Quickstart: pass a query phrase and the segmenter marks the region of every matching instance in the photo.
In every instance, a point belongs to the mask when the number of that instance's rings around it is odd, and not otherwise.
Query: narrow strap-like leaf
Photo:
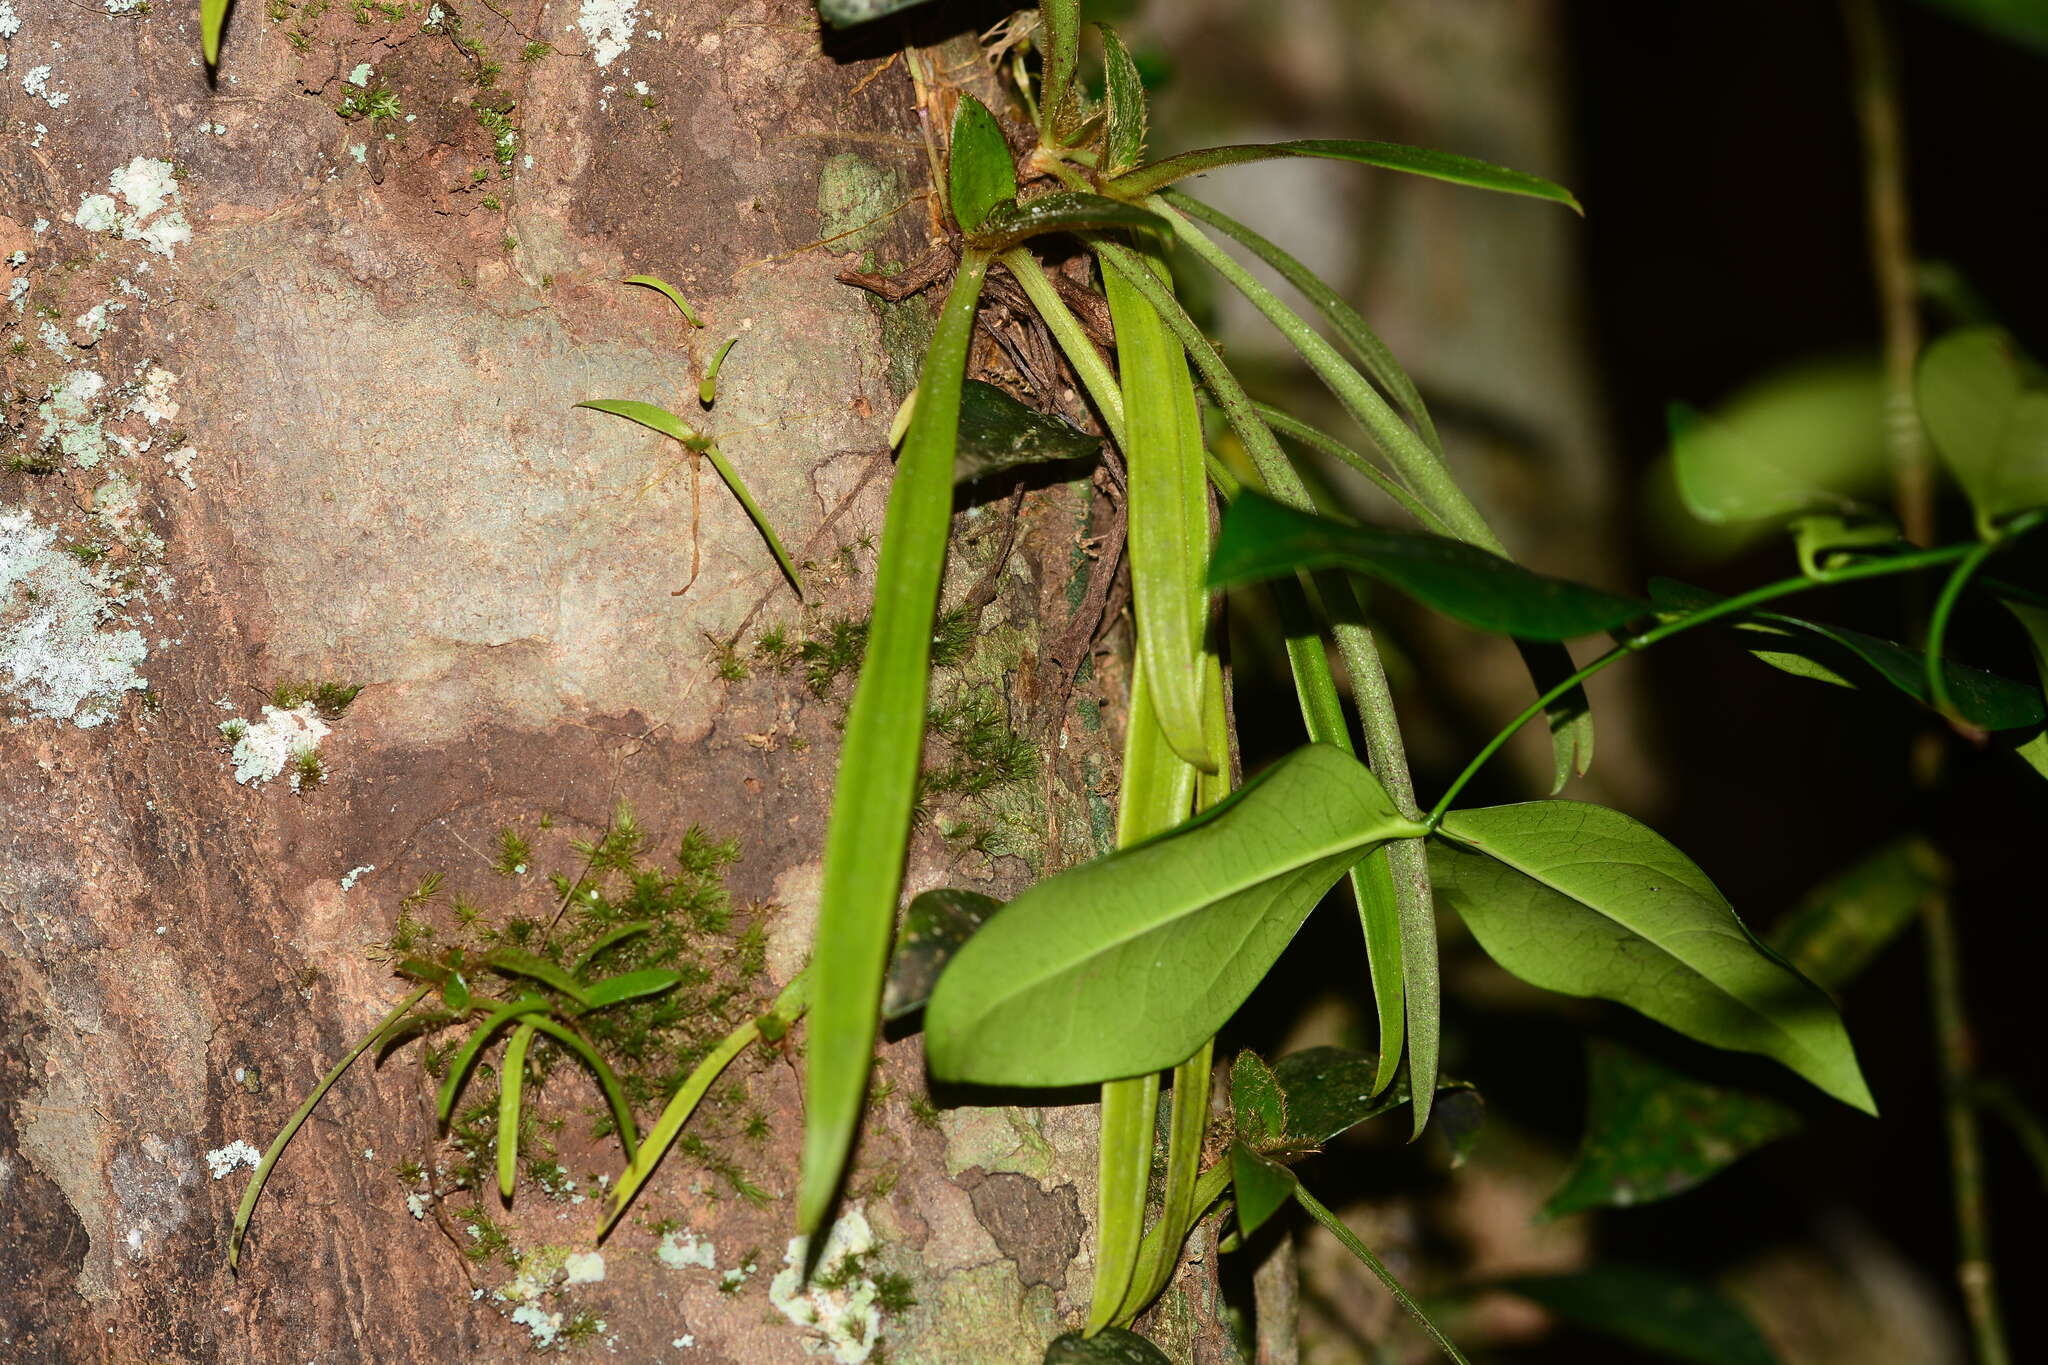
[[[521,1102],[527,1053],[536,1029],[533,1023],[527,1022],[515,1029],[506,1049],[500,1080],[496,1164],[500,1196],[507,1201],[511,1200],[516,1182]]]
[[[1362,315],[1301,261],[1241,221],[1178,191],[1166,191],[1163,197],[1171,206],[1235,239],[1288,281],[1333,327],[1373,379],[1400,408],[1426,444],[1441,456],[1443,445],[1418,389],[1385,342],[1369,327]]]
[[[1121,1316],[1132,1320],[1164,1290],[1176,1269],[1180,1250],[1196,1217],[1194,1204],[1208,1119],[1210,1074],[1213,1058],[1213,1040],[1174,1070],[1164,1191],[1157,1223],[1163,1234],[1157,1239],[1147,1238],[1140,1247],[1134,1281],[1125,1299]]]
[[[599,937],[575,959],[570,968],[572,973],[579,974],[602,953],[626,939],[655,928],[655,921],[641,920],[618,926]]]
[[[1143,1232],[1160,1082],[1157,1071],[1140,1077],[1106,1083],[1101,1090],[1098,1144],[1098,1213],[1096,1231],[1096,1269],[1087,1329],[1094,1332],[1114,1321],[1134,1280]]]
[[[1275,432],[1297,441],[1313,450],[1337,460],[1364,477],[1430,532],[1441,535],[1451,534],[1446,524],[1411,491],[1360,453],[1319,429],[1297,419],[1281,409],[1263,403],[1256,405],[1259,414]]]
[[[1470,1364],[1448,1337],[1423,1311],[1386,1266],[1350,1229],[1346,1224],[1297,1182],[1294,1192],[1297,1202],[1332,1234],[1379,1279],[1396,1301],[1421,1327],[1447,1357],[1460,1365]]]
[[[704,327],[703,321],[681,293],[664,281],[651,275],[637,275],[624,279],[624,283],[653,289],[669,299],[678,309],[692,327]]]
[[[444,1128],[450,1123],[456,1101],[476,1060],[498,1031],[506,1024],[520,1017],[544,1012],[550,1005],[542,996],[530,995],[500,1005],[488,1012],[451,1060],[437,1097],[437,1118]]]
[[[629,1163],[637,1157],[638,1143],[637,1130],[623,1087],[615,1073],[588,1041],[573,1029],[550,1017],[540,1016],[531,1020],[532,1026],[567,1046],[593,1074],[606,1098],[623,1148]]]
[[[749,1019],[731,1033],[695,1067],[668,1102],[614,1186],[599,1236],[607,1234],[625,1212],[681,1132],[709,1088],[732,1061],[761,1035],[759,1019]],[[786,1025],[802,1015],[808,1003],[808,978],[800,971],[777,999],[769,1014]]]
[[[484,959],[485,964],[495,970],[540,982],[568,997],[577,1004],[587,1006],[590,1002],[584,986],[564,968],[548,960],[517,949],[501,948],[490,952]]]
[[[805,595],[804,586],[793,561],[763,510],[754,498],[746,484],[717,445],[712,443],[704,448],[703,453],[757,527],[800,599]]]
[[[1067,140],[1061,135],[1075,126],[1071,105],[1078,104],[1078,73],[1081,18],[1081,0],[1040,0],[1040,44],[1043,57],[1043,70],[1040,109],[1045,128],[1061,141]]]
[[[200,0],[200,17],[203,55],[207,66],[213,68],[218,66],[222,34],[230,0]]]
[[[1171,230],[1161,216],[1131,204],[1090,193],[1060,191],[1022,200],[1008,199],[991,207],[968,240],[990,251],[1004,251],[1036,236],[1058,233],[1074,233],[1092,230],[1133,230],[1169,235]]]
[[[661,993],[673,988],[682,981],[681,973],[666,969],[645,969],[620,974],[591,983],[584,990],[584,1005],[586,1010],[595,1010]]]
[[[1110,181],[1108,189],[1122,197],[1138,199],[1183,178],[1232,165],[1272,159],[1303,157],[1347,161],[1492,191],[1553,201],[1583,213],[1577,199],[1567,190],[1551,181],[1456,153],[1392,143],[1361,140],[1302,140],[1277,143],[1223,146],[1184,153],[1128,172]]]
[[[798,1218],[800,1232],[819,1229],[833,1199],[865,1102],[880,999],[901,883],[925,724],[932,628],[948,541],[961,392],[976,307],[990,258],[970,248],[964,255],[939,319],[919,382],[919,403],[904,441],[885,516],[867,647],[848,715],[827,834],[811,970],[813,1023],[806,1058],[807,1100]]]
[[[432,990],[431,985],[421,985],[405,997],[327,1072],[292,1114],[265,1152],[238,1206],[232,1228],[228,1258],[231,1271],[237,1268],[240,1250],[255,1207],[274,1167],[285,1148],[325,1095],[356,1060],[401,1023]]]

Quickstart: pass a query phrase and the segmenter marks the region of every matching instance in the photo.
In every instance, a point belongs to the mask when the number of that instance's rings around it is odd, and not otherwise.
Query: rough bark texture
[[[848,674],[810,680],[753,652],[778,627],[794,643],[863,614],[889,468],[883,435],[923,343],[927,303],[884,304],[833,280],[850,250],[910,260],[924,247],[928,162],[901,62],[826,50],[805,0],[513,6],[446,0],[426,11],[290,3],[237,8],[216,88],[208,86],[188,5],[131,10],[14,0],[1,105],[0,255],[7,254],[8,473],[0,474],[0,791],[0,1358],[26,1362],[392,1362],[519,1359],[584,1310],[604,1322],[591,1345],[631,1361],[786,1362],[824,1343],[770,1302],[784,1260],[800,1108],[793,1065],[764,1050],[744,1059],[704,1120],[711,1156],[676,1154],[604,1252],[605,1278],[520,1296],[505,1257],[477,1258],[481,1207],[537,1269],[590,1246],[597,1201],[409,1196],[393,1165],[443,1160],[415,1047],[349,1073],[288,1152],[259,1211],[239,1280],[222,1260],[246,1166],[213,1176],[231,1142],[263,1146],[299,1097],[403,988],[365,949],[391,933],[401,899],[434,872],[490,910],[552,908],[541,880],[624,799],[668,848],[692,822],[744,848],[726,880],[744,925],[768,928],[768,982],[736,981],[738,1018],[801,964]],[[1031,1362],[1086,1303],[1093,1111],[927,1107],[915,1039],[889,1044],[851,1192],[878,1244],[865,1273],[907,1276],[917,1302],[890,1307],[881,1330],[894,1362]],[[1089,674],[1070,702],[1044,655],[1086,603],[1088,483],[971,505],[958,522],[948,602],[972,601],[973,649],[936,681],[938,700],[979,688],[1035,750],[1034,777],[981,796],[939,798],[915,841],[911,887],[978,880],[999,894],[1101,847],[1113,796],[1114,676]],[[717,343],[739,335],[705,417],[800,560],[814,600],[798,602],[733,498],[672,443],[574,402],[635,397],[696,414],[695,380]],[[366,685],[320,746],[324,783],[238,782],[222,721],[264,722],[265,692],[293,678]],[[594,1094],[565,1067],[542,1090],[579,1192],[617,1157],[579,1135]],[[1177,1359],[1225,1360],[1214,1312],[1184,1314]],[[642,271],[680,286],[710,324],[692,331],[660,296],[616,282]],[[534,840],[525,873],[493,872],[505,826]],[[762,1205],[735,1196],[724,1165],[768,1192]]]

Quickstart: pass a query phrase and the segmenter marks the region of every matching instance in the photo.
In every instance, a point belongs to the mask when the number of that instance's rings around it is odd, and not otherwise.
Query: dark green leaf
[[[1017,183],[1012,155],[995,116],[974,96],[963,93],[953,126],[949,170],[949,195],[955,220],[970,237],[980,229],[991,208],[1017,196]]]
[[[1921,838],[1911,837],[1890,843],[1815,889],[1775,926],[1769,941],[1793,966],[1824,987],[1838,992],[1857,976],[1873,958],[1914,921],[1927,895],[1941,884],[1944,875],[1940,855]]]
[[[1710,1046],[1771,1056],[1845,1104],[1876,1112],[1841,1020],[1825,993],[1757,941],[1700,869],[1655,832],[1619,812],[1587,803],[1550,801],[1450,812],[1440,827],[1447,840],[1432,848],[1432,869],[1441,898],[1461,915],[1489,956],[1523,981],[1561,993],[1615,1000]]]
[[[864,23],[928,1],[926,0],[818,0],[819,12],[826,22],[835,28],[844,28]]]
[[[1091,1338],[1076,1332],[1065,1333],[1050,1344],[1043,1359],[1043,1365],[1173,1365],[1171,1358],[1145,1338],[1127,1330],[1112,1327],[1104,1329]]]
[[[1759,1331],[1741,1310],[1708,1285],[1670,1272],[1637,1267],[1598,1266],[1580,1273],[1548,1277],[1526,1277],[1496,1282],[1496,1287],[1529,1299],[1570,1324],[1659,1354],[1666,1359],[1704,1365],[1777,1365],[1777,1358]]]
[[[513,1019],[543,1014],[549,1007],[545,998],[535,995],[525,995],[514,1001],[498,1005],[477,1025],[449,1063],[438,1095],[437,1112],[439,1121],[444,1127],[450,1122],[455,1104],[478,1057],[499,1030]]]
[[[1668,1198],[1696,1186],[1738,1158],[1801,1127],[1798,1115],[1780,1102],[1759,1094],[1699,1081],[1611,1041],[1593,1040],[1588,1047],[1588,1109],[1583,1142],[1571,1174],[1544,1207],[1545,1216],[1556,1217],[1598,1206],[1624,1207]]]
[[[1772,637],[1772,645],[1751,647],[1760,660],[1794,675],[1854,688],[1856,677],[1874,675],[1920,703],[1931,707],[1923,653],[1861,632],[1771,612],[1753,612],[1726,619],[1726,623],[1745,632]],[[2048,713],[2041,689],[1945,658],[1942,663],[1952,701],[1961,717],[1979,728],[1990,731],[2025,728],[2039,724]],[[1653,604],[1662,612],[1692,612],[1722,600],[1713,594],[1665,579],[1653,579],[1649,587]]]
[[[661,993],[673,988],[682,981],[681,973],[665,969],[646,969],[619,974],[590,984],[585,989],[584,1002],[586,1010],[593,1010]]]
[[[1240,1052],[1231,1065],[1230,1094],[1235,1131],[1238,1139],[1261,1151],[1284,1146],[1290,1130],[1286,1097],[1273,1070],[1256,1053],[1246,1050]]]
[[[1041,0],[1038,43],[1043,57],[1040,114],[1042,139],[1070,147],[1080,140],[1086,119],[1084,101],[1077,78],[1081,27],[1081,0]]]
[[[992,205],[968,240],[987,249],[1001,251],[1032,238],[1053,233],[1130,230],[1169,233],[1171,228],[1164,220],[1149,211],[1099,195],[1081,192],[1058,191],[1023,200],[1008,199]]]
[[[1260,1144],[1260,1150],[1277,1153],[1304,1152],[1318,1148],[1355,1126],[1408,1104],[1411,1098],[1409,1079],[1405,1071],[1377,1095],[1373,1092],[1379,1061],[1373,1053],[1320,1045],[1289,1054],[1274,1063],[1272,1072],[1284,1098],[1286,1126],[1279,1139]],[[1444,1106],[1455,1095],[1478,1094],[1467,1082],[1444,1078],[1435,1092],[1435,1105]]]
[[[1534,573],[1475,546],[1438,536],[1351,525],[1302,512],[1248,490],[1227,509],[1209,572],[1210,586],[1224,587],[1320,567],[1346,568],[1384,581],[1443,613],[1472,626],[1529,640],[1558,641],[1617,627],[1646,612],[1645,605],[1591,587]]]
[[[2037,0],[1924,0],[1929,4],[2014,42],[2048,53],[2048,10]]]
[[[961,946],[1000,908],[1003,902],[979,893],[955,888],[945,888],[921,893],[910,902],[890,965],[882,1002],[882,1017],[893,1021],[923,1007],[942,970]]]
[[[1109,25],[1099,25],[1104,51],[1104,74],[1106,89],[1106,133],[1102,170],[1113,175],[1134,168],[1142,161],[1147,133],[1148,115],[1147,98],[1140,73],[1126,46]]]
[[[1288,1168],[1266,1158],[1242,1142],[1234,1142],[1231,1149],[1232,1181],[1239,1235],[1248,1238],[1275,1212],[1292,1197],[1297,1180]]]
[[[1389,838],[1413,836],[1419,827],[1401,816],[1364,764],[1327,745],[1309,745],[1282,759],[1235,795],[1168,833],[1039,882],[1007,905],[962,948],[940,979],[926,1010],[926,1045],[934,1075],[976,1083],[1045,1086],[1088,1083],[1176,1066],[1216,1032],[1263,977],[1307,914],[1353,862]]]
[[[1100,452],[1102,439],[1080,431],[1057,418],[1028,407],[997,386],[969,379],[963,387],[955,477],[956,482],[969,482],[1025,465],[1096,457]]]
[[[1952,332],[1932,344],[1921,358],[1916,387],[1921,416],[1929,434],[1985,524],[2026,509],[2048,505],[2048,392],[2038,388],[2038,370],[2018,352],[2011,338],[1998,328],[1978,327]]]
[[[1854,495],[1881,490],[1888,475],[1883,424],[1883,379],[1874,361],[1806,365],[1781,372],[1736,394],[1711,415],[1675,404],[1670,413],[1671,459],[1679,493],[1693,515],[1713,524],[1748,523],[1814,510],[1838,511],[1852,505]]]
[[[1118,196],[1137,200],[1185,177],[1237,164],[1279,158],[1302,157],[1343,160],[1483,189],[1553,201],[1582,212],[1577,200],[1565,189],[1547,180],[1458,154],[1385,142],[1349,140],[1304,140],[1277,143],[1218,147],[1181,154],[1118,176],[1107,185]]]
[[[1473,1151],[1484,1128],[1486,1112],[1483,1096],[1474,1086],[1464,1085],[1452,1087],[1440,1087],[1436,1092],[1434,1112],[1435,1126],[1444,1136],[1451,1166],[1456,1167],[1463,1165]]]
[[[530,953],[510,948],[499,948],[484,958],[485,965],[503,974],[514,975],[541,982],[581,1005],[588,1005],[590,998],[584,986],[560,966]]]

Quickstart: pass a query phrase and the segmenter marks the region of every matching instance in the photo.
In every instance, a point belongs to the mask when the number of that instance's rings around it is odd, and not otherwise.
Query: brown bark
[[[901,63],[852,49],[828,54],[805,0],[690,0],[618,30],[576,28],[606,6],[442,0],[434,14],[243,4],[233,16],[218,87],[208,86],[186,6],[120,15],[49,0],[15,0],[0,168],[0,239],[27,291],[8,323],[8,544],[0,764],[0,1356],[26,1362],[510,1361],[533,1349],[502,1258],[473,1263],[466,1197],[410,1211],[394,1163],[445,1159],[415,1047],[349,1073],[284,1156],[235,1279],[222,1258],[246,1167],[212,1179],[206,1154],[267,1139],[314,1080],[404,989],[365,948],[389,935],[402,898],[432,872],[493,910],[552,908],[540,879],[623,800],[667,847],[693,822],[745,849],[728,878],[741,924],[765,924],[776,983],[801,963],[848,676],[814,694],[797,669],[721,678],[773,626],[797,639],[864,612],[889,469],[883,435],[921,348],[927,302],[886,305],[834,280],[854,251],[913,261],[926,246],[928,161]],[[915,1039],[889,1044],[852,1188],[880,1243],[871,1268],[908,1277],[917,1303],[888,1313],[881,1332],[894,1361],[1030,1362],[1085,1306],[1094,1120],[1089,1108],[927,1110]],[[974,650],[935,690],[984,689],[1039,747],[1038,778],[983,798],[941,801],[915,840],[911,889],[968,880],[1002,893],[1101,847],[1113,792],[1114,668],[1088,670],[1069,704],[1039,658],[1090,601],[1087,482],[975,503],[959,519],[947,601],[977,592]],[[799,1103],[794,1067],[761,1050],[735,1068],[747,1098],[714,1104],[705,1133],[770,1199],[759,1208],[680,1151],[605,1249],[605,1279],[543,1294],[540,1314],[593,1312],[618,1359],[781,1363],[818,1341],[769,1302],[790,1229]],[[710,428],[804,566],[815,600],[799,604],[733,498],[672,444],[572,403],[633,396],[695,415],[695,378],[719,341],[737,333]],[[366,685],[320,747],[324,784],[236,783],[221,721],[259,721],[266,690],[300,677]],[[597,1207],[522,1191],[511,1211],[476,1197],[535,1263],[590,1246]],[[542,1088],[573,1176],[617,1169],[615,1155],[574,1135],[595,1095],[564,1067]],[[717,1269],[665,1265],[648,1223],[665,1218],[711,1242]],[[677,284],[709,323],[693,332],[658,295],[616,283],[642,271]],[[490,871],[505,826],[535,839],[526,875]],[[1181,1358],[1223,1359],[1213,1312],[1173,1343]],[[152,205],[141,158],[177,166],[176,195]],[[337,116],[384,90],[399,101],[390,119]],[[739,1134],[745,1109],[769,1118],[764,1140]],[[757,1270],[721,1293],[750,1247]]]

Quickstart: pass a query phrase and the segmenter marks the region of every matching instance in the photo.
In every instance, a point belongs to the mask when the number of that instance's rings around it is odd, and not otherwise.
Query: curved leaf
[[[1581,584],[1537,574],[1478,547],[1439,536],[1347,524],[1302,512],[1248,491],[1228,509],[1210,566],[1210,586],[1224,587],[1320,567],[1345,568],[1384,581],[1462,623],[1528,640],[1556,641],[1615,628],[1646,612],[1644,604]]]
[[[584,989],[583,1003],[586,1010],[595,1010],[661,993],[673,988],[682,981],[681,973],[665,969],[645,969],[623,973],[588,984]]]
[[[705,324],[682,294],[666,282],[652,275],[636,275],[625,279],[623,283],[645,287],[660,293],[673,303],[692,327],[701,327]]]
[[[563,1044],[581,1060],[598,1082],[608,1104],[620,1142],[629,1163],[636,1157],[638,1145],[637,1129],[622,1084],[601,1055],[576,1031],[548,1016],[542,1015],[531,1020],[532,1026]]]
[[[232,0],[200,0],[200,18],[203,56],[208,68],[218,67],[221,41],[226,17]]]
[[[559,965],[530,953],[510,948],[500,948],[489,953],[484,960],[485,965],[501,973],[514,975],[543,983],[580,1005],[587,1005],[589,1001],[584,985]]]
[[[1047,1086],[1086,1083],[1162,1069],[1190,1056],[1231,1016],[1276,959],[1308,913],[1351,863],[1390,838],[1413,837],[1420,826],[1401,816],[1366,767],[1328,745],[1309,745],[1295,751],[1222,803],[1165,835],[1041,881],[1004,907],[954,958],[926,1006],[926,1042],[932,1070],[941,1077],[978,1083]]]
[[[1852,677],[1869,671],[1919,703],[1932,708],[1924,653],[1857,631],[1772,612],[1751,612],[1724,619],[1736,629],[1773,638],[1771,646],[1752,646],[1751,652],[1764,662],[1796,676],[1852,688],[1858,686]],[[2039,688],[1949,659],[1941,660],[1950,700],[1959,715],[1971,724],[1986,731],[2030,728],[2048,716],[2048,704]],[[1715,595],[1668,579],[1653,579],[1650,585],[1651,602],[1663,612],[1691,612],[1723,600]]]
[[[511,1200],[516,1182],[519,1141],[519,1122],[527,1053],[536,1030],[532,1023],[524,1023],[517,1028],[507,1046],[500,1083],[496,1161],[498,1183],[502,1199]]]
[[[948,177],[949,196],[953,214],[962,232],[972,237],[980,228],[992,207],[1017,196],[1017,183],[1012,155],[995,116],[973,95],[962,93],[953,126]]]
[[[1102,40],[1106,106],[1106,127],[1102,169],[1113,175],[1134,168],[1142,161],[1148,125],[1148,101],[1141,75],[1128,49],[1109,25],[1097,25]]]
[[[1450,812],[1439,831],[1448,839],[1432,849],[1432,871],[1443,900],[1459,912],[1485,951],[1510,973],[1547,990],[1614,1000],[1708,1045],[1772,1057],[1843,1103],[1876,1113],[1841,1019],[1826,994],[1754,938],[1701,870],[1661,836],[1624,814],[1585,802],[1549,801]]]
[[[456,1101],[477,1058],[499,1030],[514,1019],[545,1012],[549,1007],[547,1000],[537,995],[528,995],[499,1005],[490,1011],[471,1033],[449,1063],[437,1098],[437,1118],[444,1128],[450,1123]]]
[[[1160,1088],[1160,1075],[1155,1069],[1143,1075],[1110,1081],[1102,1086],[1099,1099],[1097,1219],[1095,1233],[1097,1270],[1092,1285],[1088,1328],[1097,1331],[1116,1318],[1135,1277],[1142,1242]]]
[[[1060,191],[1022,200],[1008,198],[990,207],[968,239],[975,245],[999,252],[1032,238],[1053,233],[1075,233],[1090,230],[1130,230],[1169,233],[1171,228],[1160,216],[1133,205],[1092,193]]]
[[[1093,458],[1101,451],[1101,438],[1087,434],[1053,416],[1028,407],[997,386],[969,379],[963,387],[955,468],[955,482],[973,481],[1031,464]]]
[[[969,248],[943,307],[920,377],[920,399],[902,447],[885,514],[866,652],[847,717],[825,843],[820,897],[810,973],[812,1027],[807,1048],[805,1134],[798,1202],[798,1230],[816,1232],[829,1209],[866,1102],[882,989],[898,903],[925,728],[932,630],[949,535],[962,385],[978,299],[990,258]]]
[[[579,974],[601,954],[626,939],[655,928],[655,920],[640,920],[618,926],[602,935],[580,954],[571,966],[571,972]]]
[[[1670,456],[1678,493],[1694,517],[1718,525],[1778,518],[1816,509],[1838,511],[1852,505],[1857,495],[1880,492],[1888,475],[1884,430],[1884,379],[1874,360],[1803,365],[1779,372],[1741,391],[1708,415],[1678,404],[1670,410]]]
[[[1568,190],[1545,179],[1458,154],[1386,142],[1355,140],[1299,140],[1279,143],[1225,146],[1188,152],[1130,171],[1109,181],[1106,188],[1123,198],[1141,198],[1185,177],[1229,166],[1262,160],[1301,157],[1347,161],[1493,191],[1553,201],[1584,213],[1577,200]]]

